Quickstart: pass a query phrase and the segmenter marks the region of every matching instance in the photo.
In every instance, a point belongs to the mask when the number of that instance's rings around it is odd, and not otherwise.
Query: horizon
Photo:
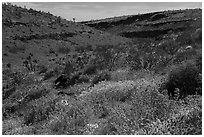
[[[54,15],[56,16],[60,16],[65,19],[67,20],[71,20],[75,17],[76,21],[77,22],[95,20],[103,19],[107,18],[123,16],[141,14],[153,12],[171,10],[178,10],[202,8],[202,2],[10,2],[14,5],[16,5],[22,7],[31,8],[35,10],[40,10],[45,12],[49,12]]]

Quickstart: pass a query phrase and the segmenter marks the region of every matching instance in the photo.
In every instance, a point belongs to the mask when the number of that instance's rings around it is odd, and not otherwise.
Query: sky
[[[202,3],[200,2],[11,2],[15,5],[22,6],[22,7],[26,6],[26,8],[32,8],[36,10],[39,10],[52,13],[53,14],[59,16],[68,20],[72,20],[74,18],[78,21],[83,21],[99,19],[118,16],[128,15],[132,15],[157,11],[170,10],[182,9],[191,8],[202,8]]]

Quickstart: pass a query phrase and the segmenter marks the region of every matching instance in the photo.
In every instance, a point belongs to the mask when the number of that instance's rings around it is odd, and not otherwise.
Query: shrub
[[[104,102],[124,101],[129,99],[127,98],[130,98],[132,91],[133,93],[134,82],[132,81],[123,81],[125,82],[119,81],[121,82],[102,82],[99,84],[93,87],[85,96],[85,97],[89,103],[90,102],[94,104],[101,101]]]
[[[128,69],[119,69],[115,71],[112,71],[111,74],[111,80],[114,81],[131,80],[133,77],[131,76],[134,76],[130,73],[132,72]]]
[[[190,60],[189,61],[183,62],[183,63],[179,65],[173,66],[173,69],[169,72],[168,76],[168,80],[165,87],[168,91],[169,98],[170,97],[175,97],[175,89],[178,88],[179,90],[179,95],[178,99],[180,99],[184,98],[188,95],[192,95],[196,94],[196,89],[200,86],[200,82],[198,78],[199,76],[199,71],[194,62]]]
[[[25,51],[26,47],[24,45],[20,46],[15,46],[17,45],[10,47],[8,51],[11,53],[15,54],[22,51]]]
[[[89,77],[86,75],[80,75],[79,80],[78,78],[78,83],[89,82]]]
[[[165,41],[161,44],[160,44],[158,48],[164,51],[169,54],[173,55],[177,50],[179,46],[178,45],[174,40],[167,40]]]
[[[91,85],[89,86],[93,86],[98,83],[102,81],[109,80],[111,79],[111,76],[109,72],[107,71],[103,71],[101,72],[95,76],[94,77],[91,82]]]
[[[57,109],[60,113],[55,114],[53,118],[52,117],[52,121],[49,125],[49,127],[54,134],[61,134],[78,135],[83,134],[85,125],[86,125],[88,118],[87,112],[86,111],[86,107],[85,107],[83,102],[75,101],[73,102],[71,101],[67,104],[63,104],[62,102],[58,102],[57,106],[55,106],[59,109]]]
[[[97,69],[96,65],[88,65],[84,68],[83,73],[84,74],[91,75],[96,73]]]
[[[28,103],[24,109],[23,108],[24,114],[23,118],[24,120],[24,124],[28,125],[32,125],[32,124],[40,122],[46,120],[48,120],[50,116],[50,114],[54,112],[55,108],[55,96],[45,96],[38,99],[37,99]]]
[[[5,99],[9,97],[11,95],[16,91],[16,87],[15,86],[8,89],[3,90],[3,99]]]
[[[202,28],[200,28],[196,29],[196,31],[191,35],[193,36],[191,36],[193,41],[197,43],[202,43]]]
[[[25,103],[29,102],[36,99],[40,98],[45,95],[49,93],[49,90],[45,89],[40,89],[42,90],[38,89],[40,90],[36,89],[38,90],[34,89],[36,90],[30,90],[32,91],[28,93],[24,98],[22,102]]]
[[[196,55],[196,51],[194,49],[190,49],[192,50],[189,50],[177,53],[174,58],[174,63],[176,64],[177,63],[181,63],[179,62],[185,61],[191,59]]]
[[[64,54],[68,54],[70,51],[71,50],[67,47],[59,47],[58,52]]]
[[[202,52],[199,52],[196,57],[196,65],[200,73],[202,73]]]
[[[22,120],[20,118],[14,119],[16,118],[10,118],[12,119],[2,121],[2,134],[7,134],[9,130],[10,131],[14,129],[17,128],[18,128],[22,126]]]
[[[46,73],[48,69],[47,67],[43,65],[39,65],[38,68],[38,74]]]
[[[106,122],[102,123],[95,123],[98,125],[96,128],[89,132],[89,134],[134,134],[135,131],[147,124],[148,121],[154,121],[159,118],[162,121],[166,120],[170,115],[171,109],[172,111],[171,105],[165,97],[156,90],[156,85],[150,81],[142,80],[136,81],[130,81],[108,82],[102,82],[93,87],[89,92],[83,95],[81,99],[88,105],[91,110],[94,117],[100,120],[106,119]]]
[[[148,89],[151,85],[147,84],[150,85],[145,88],[144,87],[138,88],[137,92],[133,92],[135,93],[132,97],[133,112],[134,114],[138,119],[135,120],[139,120],[141,122],[140,120],[143,119],[147,120],[154,121],[157,119],[164,120],[168,118],[170,114],[169,112],[171,111],[170,105],[167,99],[164,95],[160,94],[156,89],[152,88]]]
[[[51,70],[47,71],[44,75],[44,76],[43,80],[47,80],[54,76],[55,75],[55,71],[54,70]]]
[[[75,71],[74,64],[73,62],[69,61],[67,63],[66,61],[65,67],[63,71],[63,74],[65,74],[69,75]]]
[[[31,126],[22,126],[18,127],[13,129],[14,130],[7,131],[3,134],[5,135],[32,135],[36,133],[36,128]]]

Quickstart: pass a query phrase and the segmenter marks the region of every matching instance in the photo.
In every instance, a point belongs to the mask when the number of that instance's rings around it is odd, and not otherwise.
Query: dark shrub
[[[194,62],[190,61],[186,61],[180,65],[176,66],[172,69],[168,75],[168,80],[165,86],[165,87],[168,91],[169,98],[170,97],[175,97],[175,89],[178,88],[179,90],[179,97],[178,99],[180,99],[184,98],[188,95],[192,95],[196,94],[196,90],[199,86],[200,85],[199,76],[199,71]]]
[[[58,52],[64,54],[68,54],[70,51],[71,50],[67,47],[59,47]]]
[[[11,68],[11,64],[9,63],[7,63],[7,68]]]
[[[158,48],[164,51],[169,54],[173,55],[177,50],[178,48],[178,44],[173,40],[165,40],[163,43],[158,46]]]
[[[49,91],[45,89],[41,89],[43,90],[33,90],[32,92],[28,93],[28,94],[23,100],[24,104],[26,102],[31,102],[29,101],[34,100],[40,98],[48,93]]]
[[[40,107],[35,107],[31,108],[25,113],[24,118],[24,123],[27,125],[31,125],[35,123],[35,122],[39,122],[45,120],[47,120],[48,119],[51,112],[53,111],[51,107],[47,106],[44,106]]]
[[[6,118],[11,114],[16,112],[19,108],[19,104],[12,103],[14,104],[10,103],[5,103],[5,101],[2,105],[2,115],[3,117],[1,118]]]
[[[46,73],[48,69],[47,68],[47,67],[43,65],[39,65],[41,66],[38,66],[38,73],[41,74],[42,73]]]
[[[192,40],[196,42],[197,43],[202,43],[202,30],[203,29],[200,28],[196,29],[196,30],[192,35]]]
[[[77,83],[78,83],[79,78],[82,73],[81,72],[77,72],[75,73],[71,76],[69,83],[67,84],[70,86],[71,86]]]
[[[184,50],[186,51],[176,53],[174,59],[174,63],[179,63],[183,61],[191,59],[196,55],[196,51],[193,49],[189,50]]]
[[[63,71],[63,73],[69,75],[74,72],[75,68],[74,67],[74,63],[70,61],[68,61],[67,63],[66,61],[65,67]]]
[[[15,54],[22,51],[25,51],[25,46],[24,45],[22,46],[15,46],[17,45],[13,46],[9,48],[9,52]]]
[[[95,74],[97,70],[97,69],[96,65],[88,65],[84,68],[83,73],[83,74],[92,75],[90,74]]]
[[[44,96],[38,99],[32,101],[26,104],[27,105],[23,108],[22,112],[23,110],[23,116],[24,124],[28,125],[32,125],[32,124],[40,122],[46,120],[48,120],[50,115],[51,114],[55,111],[56,101],[56,97],[54,96],[46,95],[48,96]]]
[[[78,83],[89,82],[89,77],[86,75],[80,75],[79,80],[78,78]]]
[[[46,72],[44,76],[43,80],[47,80],[54,76],[55,74],[56,73],[52,70],[51,70],[47,72]]]
[[[16,87],[15,86],[8,89],[3,90],[3,99],[5,99],[9,97],[11,95],[16,91]]]
[[[91,85],[89,86],[93,86],[98,83],[102,81],[109,80],[111,79],[111,76],[109,72],[107,71],[103,71],[101,72],[94,77],[91,82]]]
[[[70,76],[69,75],[65,75],[64,74],[60,75],[54,82],[54,85],[56,89],[59,88],[66,88],[68,85],[69,80],[70,82]]]
[[[202,72],[202,52],[201,52],[197,54],[196,59],[196,65],[198,68],[201,74]]]

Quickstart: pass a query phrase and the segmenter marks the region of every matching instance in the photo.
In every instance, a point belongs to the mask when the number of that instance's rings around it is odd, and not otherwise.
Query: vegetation
[[[3,56],[2,73],[2,134],[7,135],[88,135],[202,135],[202,44],[201,13],[201,9],[194,9],[174,11],[167,11],[120,17],[95,21],[81,23],[66,21],[66,20],[48,13],[31,9],[22,8],[8,3],[2,3],[2,54],[8,56]],[[132,33],[130,30],[136,30]]]

